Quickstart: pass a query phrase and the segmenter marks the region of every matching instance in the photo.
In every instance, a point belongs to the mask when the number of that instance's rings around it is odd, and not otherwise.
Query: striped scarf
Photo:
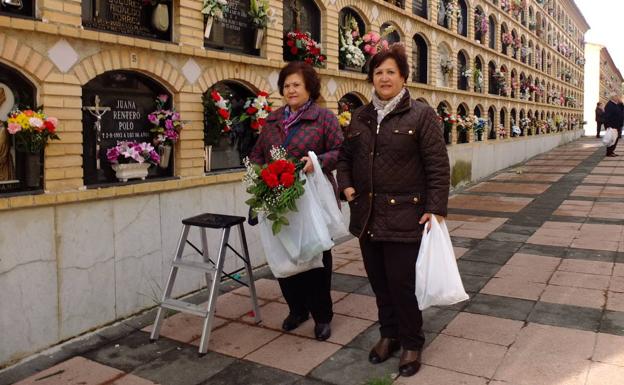
[[[302,116],[309,108],[313,102],[310,98],[303,106],[301,106],[298,110],[293,113],[288,105],[285,108],[284,112],[283,129],[285,134],[288,134],[291,128],[297,124],[300,120]]]

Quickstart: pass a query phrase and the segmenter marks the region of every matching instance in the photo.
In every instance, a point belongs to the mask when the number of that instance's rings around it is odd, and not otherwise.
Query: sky
[[[590,30],[585,34],[585,42],[597,43],[606,46],[614,62],[622,74],[624,74],[624,44],[622,44],[622,31],[621,26],[624,19],[624,1],[620,0],[574,0],[590,26]]]

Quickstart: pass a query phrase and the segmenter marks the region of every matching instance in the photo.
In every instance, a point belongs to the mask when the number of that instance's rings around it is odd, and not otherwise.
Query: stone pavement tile
[[[621,385],[624,380],[624,367],[594,362],[591,366],[587,380],[586,385]]]
[[[236,361],[235,363],[227,367],[201,384],[210,385],[293,385],[302,378],[298,375],[254,363],[245,361]]]
[[[201,337],[204,320],[203,317],[182,313],[177,313],[165,319],[162,325],[159,333],[161,337],[166,337],[170,339],[186,343],[189,343],[197,338]],[[214,317],[212,327],[213,330],[227,323],[226,320],[218,317]],[[150,334],[154,325],[149,325],[141,330]]]
[[[350,293],[334,290],[330,290],[330,294],[332,299],[332,302],[335,303]],[[285,299],[281,296],[278,300],[278,302],[285,304],[287,303]]]
[[[575,197],[597,197],[601,196],[601,194],[604,188],[604,186],[583,185],[579,185],[570,195],[570,196]]]
[[[170,351],[157,359],[146,363],[136,369],[131,373],[137,376],[148,379],[160,384],[175,385],[186,385],[197,384],[206,380],[235,362],[232,358],[212,352],[200,357],[196,347],[186,346],[186,347]]]
[[[538,195],[544,193],[550,186],[550,184],[522,183],[508,183],[486,182],[482,182],[466,190],[471,192],[494,193],[506,193],[519,194]]]
[[[516,173],[507,172],[503,172],[491,178],[491,180],[502,181],[510,181],[519,182],[523,181],[530,182],[556,182],[560,180],[565,174],[552,174],[534,173],[524,172],[520,174]]]
[[[276,300],[282,296],[281,290],[279,284],[277,280],[267,279],[263,278],[255,281],[256,294],[258,298],[269,301]],[[243,296],[250,297],[250,288],[244,286],[232,291],[232,293]]]
[[[395,377],[398,371],[398,359],[393,357],[380,364],[373,365],[368,362],[368,352],[362,350],[345,347],[339,350],[310,373],[310,377],[329,383],[339,385],[361,385],[374,378]]]
[[[346,345],[361,333],[367,329],[374,323],[373,321],[350,317],[339,314],[335,314],[331,322],[331,335],[327,341],[330,342],[341,345]],[[291,334],[302,336],[310,338],[315,338],[314,331],[314,321],[310,319],[291,332]]]
[[[544,233],[537,233],[530,237],[527,241],[528,243],[544,245],[568,248],[574,240],[574,234],[570,234],[569,236],[563,237],[562,236],[558,237],[553,234]]]
[[[608,288],[610,280],[610,276],[606,276],[591,274],[579,273],[560,271],[555,272],[550,280],[549,284],[553,285],[575,287],[592,289],[605,290]]]
[[[563,173],[565,174],[570,172],[574,167],[568,166],[523,166],[523,172],[530,173]]]
[[[548,285],[541,296],[540,300],[546,302],[594,308],[601,309],[605,304],[605,291],[601,290]]]
[[[532,201],[532,198],[509,197],[487,196],[483,196],[460,194],[449,197],[448,208],[457,208],[478,210],[513,213],[518,212]]]
[[[465,309],[466,312],[488,315],[495,317],[504,318],[523,321],[526,320],[534,306],[535,302],[527,300],[499,296],[495,296],[483,294],[477,294],[468,304]]]
[[[611,176],[605,175],[589,175],[583,180],[582,184],[606,184]]]
[[[338,273],[363,277],[368,277],[364,267],[363,261],[353,261],[335,270],[337,274]]]
[[[565,327],[582,330],[595,331],[599,329],[603,314],[601,309],[597,309],[591,308],[543,302],[538,302],[533,309],[528,317],[528,321],[546,325]]]
[[[157,382],[153,382],[131,374],[128,374],[112,382],[111,385],[154,385],[158,384]]]
[[[340,345],[327,342],[323,342],[296,336],[284,334],[249,355],[244,359],[254,362],[301,375],[306,375],[313,369],[323,362],[340,349]]]
[[[363,350],[369,351],[380,338],[379,325],[377,322],[370,327],[359,335],[346,346],[348,347],[355,348]]]
[[[581,260],[564,259],[558,269],[558,270],[563,271],[579,273],[593,274],[609,276],[612,274],[614,264],[611,262],[591,261]]]
[[[619,276],[624,277],[624,263],[615,263],[613,271],[613,275],[615,276]]]
[[[608,262],[612,262],[616,259],[617,253],[612,251],[598,250],[566,249],[564,258],[568,259],[583,260],[591,261]]]
[[[609,241],[598,239],[595,237],[576,238],[570,245],[570,247],[577,248],[598,250],[615,251],[619,251],[620,242],[614,241]]]
[[[601,218],[616,219],[620,220],[624,219],[624,203],[620,202],[595,202],[588,216],[594,218]]]
[[[542,270],[547,271],[554,271],[561,262],[561,258],[531,254],[527,254],[518,252],[508,261],[507,266],[521,267],[526,268],[533,268]]]
[[[534,244],[530,244],[526,243],[517,251],[525,254],[531,254],[544,256],[561,257],[565,256],[566,249],[561,247],[555,246],[542,245]]]
[[[495,231],[488,235],[487,239],[491,240],[507,242],[511,242],[524,243],[531,235],[525,235],[512,233],[508,233],[500,231]]]
[[[467,261],[483,262],[493,264],[500,265],[504,265],[514,253],[514,251],[485,249],[474,248],[470,250],[464,254],[462,260]]]
[[[351,262],[351,260],[335,256],[334,254],[332,257],[332,270],[334,271],[342,266],[347,264],[347,263]]]
[[[505,347],[484,342],[464,339],[441,334],[434,340],[428,348],[423,351],[422,362],[426,364],[463,373],[490,378],[493,376],[497,367],[502,360],[507,350]]]
[[[510,297],[531,300],[537,300],[540,296],[546,286],[546,285],[542,283],[530,282],[523,279],[509,278],[492,278],[484,287],[480,292],[481,293],[485,294]]]
[[[624,293],[624,277],[620,276],[612,276],[609,285],[609,291],[620,293]]]
[[[460,247],[468,248],[469,249],[475,246],[479,241],[480,240],[469,238],[460,237],[456,236],[452,236],[451,239],[453,246]]]
[[[280,331],[283,320],[289,315],[289,308],[285,303],[277,302],[270,302],[260,306],[260,312],[262,321],[258,326]],[[250,313],[241,318],[241,321],[250,324],[255,324],[255,318]]]
[[[609,291],[607,295],[607,303],[606,308],[607,310],[624,312],[624,293],[616,292]]]
[[[282,333],[265,328],[257,327],[242,323],[232,322],[216,330],[211,333],[208,348],[209,350],[237,358],[241,358],[277,338]],[[196,346],[199,346],[200,340],[198,339],[191,343]]]
[[[541,266],[532,266],[528,267],[509,264],[509,263],[505,265],[496,273],[495,278],[512,279],[518,281],[523,281],[537,283],[547,283],[554,271],[554,269],[546,269]]]
[[[610,334],[598,333],[597,341],[594,353],[591,359],[594,361],[610,364],[617,365],[624,368],[624,349],[621,348],[624,346],[624,336],[615,336]]]
[[[160,338],[154,342],[150,342],[148,333],[138,331],[116,341],[112,342],[85,354],[86,358],[96,361],[105,365],[114,367],[125,372],[130,372],[137,367],[154,360],[168,352],[184,345],[182,343],[164,338]]]
[[[465,274],[474,275],[485,277],[490,277],[494,276],[501,266],[497,264],[466,260],[463,258],[458,261],[458,267],[461,274]]]
[[[359,294],[370,296],[375,296],[375,295],[370,284],[367,284],[356,290],[354,293]]]
[[[458,259],[462,257],[469,249],[468,248],[460,247],[453,247],[456,259]]]
[[[338,291],[344,292],[351,293],[361,288],[369,283],[368,279],[364,277],[355,276],[343,274],[335,273],[332,276],[332,289]]]
[[[442,332],[443,334],[505,346],[509,346],[514,342],[519,331],[524,326],[524,322],[488,316],[462,312],[458,314]]]
[[[99,385],[107,383],[124,376],[124,372],[89,360],[82,357],[74,357],[74,358],[47,369],[23,380],[15,384],[18,385],[47,385],[70,384]]]
[[[489,280],[489,277],[483,277],[466,274],[462,274],[461,277],[464,288],[467,293],[477,293],[486,285]]]
[[[579,160],[572,160],[550,159],[534,159],[529,161],[524,164],[529,166],[533,165],[554,166],[576,166],[582,162]]]
[[[323,381],[317,380],[307,377],[303,377],[298,381],[293,384],[294,385],[329,385],[329,383]],[[264,384],[257,384],[260,385],[266,385]],[[207,384],[205,385],[209,385],[211,384]]]
[[[438,333],[444,329],[453,319],[459,312],[455,310],[439,308],[440,307],[431,307],[423,310],[423,330],[434,333]]]
[[[218,297],[216,305],[216,316],[228,319],[236,319],[253,310],[252,303],[250,297],[237,295],[230,292],[221,295]],[[258,298],[258,304],[261,305],[266,302]]]
[[[410,377],[399,377],[394,383],[394,385],[484,385],[488,382],[485,378],[473,376],[449,370],[442,369],[427,365],[423,365],[417,375]]]
[[[624,198],[624,187],[608,185],[606,186],[605,186],[600,195],[600,197],[622,198]]]
[[[357,294],[350,294],[334,304],[334,313],[346,315],[373,321],[377,321],[378,317],[377,312],[377,308],[375,298],[369,296]]]
[[[585,217],[589,215],[594,204],[595,203],[591,201],[569,200],[565,200],[553,213],[553,215],[566,216],[576,216]]]
[[[600,326],[600,332],[612,334],[617,335],[624,336],[624,312],[614,311],[605,311],[602,318]]]

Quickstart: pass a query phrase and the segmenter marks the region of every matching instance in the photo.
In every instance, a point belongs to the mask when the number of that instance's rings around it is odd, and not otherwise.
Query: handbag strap
[[[293,126],[289,131],[282,145],[282,146],[285,150],[289,144],[301,125],[301,122],[299,122]]]

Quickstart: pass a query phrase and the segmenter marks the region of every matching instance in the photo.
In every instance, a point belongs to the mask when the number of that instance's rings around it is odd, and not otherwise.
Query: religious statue
[[[94,102],[94,106],[84,106],[83,109],[89,112],[96,119],[94,123],[94,128],[96,132],[96,169],[101,169],[100,164],[100,151],[101,129],[101,120],[103,115],[112,109],[109,107],[100,107],[100,99],[98,95],[95,95]]]
[[[296,0],[291,0],[289,6],[292,11],[293,21],[294,30],[296,31],[300,31],[301,25],[301,9],[298,5]]]
[[[11,138],[9,135],[8,131],[2,122],[0,122],[0,181],[5,181],[14,179],[13,170],[13,160],[12,155],[10,150]],[[7,99],[4,88],[0,87],[0,105],[2,105]]]

